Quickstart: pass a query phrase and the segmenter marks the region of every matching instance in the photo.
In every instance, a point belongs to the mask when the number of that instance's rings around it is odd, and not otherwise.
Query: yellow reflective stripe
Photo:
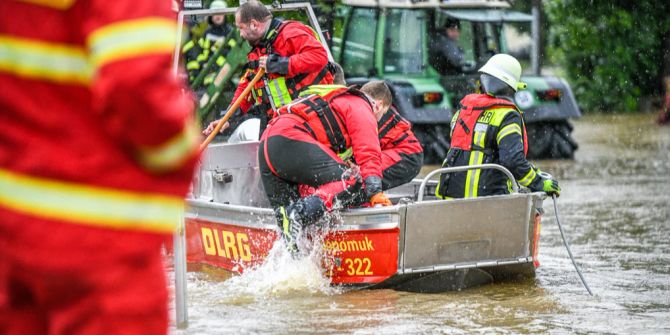
[[[51,43],[33,40],[4,36],[0,35],[0,71],[27,78],[38,79],[62,83],[71,83],[86,84],[90,82],[92,74],[84,48],[75,45]]]
[[[518,181],[521,185],[526,187],[531,184],[531,183],[536,177],[536,172],[532,167],[527,174],[522,178]]]
[[[0,169],[0,206],[32,216],[50,219],[61,220],[81,224],[117,228],[146,230],[164,232],[172,231],[181,218],[184,204],[180,197],[149,193],[143,193],[98,187],[29,176]]]
[[[496,137],[496,140],[498,144],[499,144],[502,139],[507,136],[511,134],[516,133],[522,136],[522,134],[521,129],[519,125],[515,123],[512,123],[502,128],[498,133]]]
[[[112,62],[135,57],[143,56],[149,54],[161,53],[170,54],[175,46],[176,40],[176,23],[172,20],[165,18],[153,17],[117,22],[97,29],[88,36],[87,44],[91,52],[91,57],[93,65],[98,68]]]
[[[233,48],[237,46],[237,42],[236,40],[231,38],[231,39],[228,40],[228,45]]]
[[[505,116],[509,113],[515,111],[514,109],[511,109],[507,107],[502,107],[504,108],[499,108],[489,109],[488,111],[492,112],[493,116],[490,121],[489,124],[493,126],[500,126]]]
[[[206,53],[203,53],[199,54],[196,58],[196,59],[198,62],[202,62],[206,61],[208,57]]]
[[[177,168],[187,159],[192,155],[197,145],[199,138],[199,132],[196,128],[195,124],[190,124],[179,134],[171,139],[156,147],[146,147],[139,150],[139,155],[138,159],[141,165],[151,170],[163,171]]]
[[[351,147],[349,148],[347,148],[344,152],[336,154],[344,161],[346,161],[353,157],[353,148]]]
[[[226,61],[225,57],[221,56],[219,56],[216,61],[217,65],[219,66],[223,66],[225,63],[225,59]]]
[[[299,97],[302,97],[314,94],[318,95],[322,97],[331,92],[337,89],[346,88],[346,86],[333,84],[319,84],[310,86],[305,90],[304,90],[299,93]]]
[[[37,5],[63,10],[67,9],[73,5],[76,0],[18,0],[20,1]]]
[[[444,196],[440,194],[440,187],[441,183],[438,183],[435,192],[435,196],[444,200],[451,200],[455,198],[453,198],[448,196]]]
[[[285,81],[285,77],[279,77],[270,81],[269,86],[271,97],[277,108],[283,106],[287,104],[292,100],[288,92]]]
[[[453,132],[460,113],[460,110],[458,110],[452,117],[450,124],[450,137],[453,137]]]
[[[485,132],[475,132],[474,138],[473,140],[474,144],[482,148],[484,148],[485,142],[484,144],[485,138]]]
[[[214,82],[214,81],[216,75],[216,73],[210,73],[206,75],[203,81],[204,86],[205,85],[208,85]]]
[[[189,61],[186,65],[186,69],[189,70],[196,70],[200,68],[200,65],[198,61],[194,60],[193,61]]]
[[[182,53],[185,53],[192,49],[195,45],[195,42],[193,40],[189,40],[188,42],[183,45],[182,49]]]
[[[282,217],[282,230],[287,236],[289,232],[289,226],[290,224],[284,207],[282,206],[278,209],[280,209],[280,213]]]
[[[478,184],[480,177],[481,169],[477,169],[473,170],[468,170],[466,175],[465,192],[465,197],[477,197],[478,189]],[[484,155],[481,151],[473,150],[470,155],[469,165],[477,165],[483,162]]]

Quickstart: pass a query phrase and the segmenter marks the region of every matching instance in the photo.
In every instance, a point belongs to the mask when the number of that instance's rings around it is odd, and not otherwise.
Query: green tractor
[[[362,84],[373,78],[381,78],[389,83],[394,95],[394,102],[400,113],[414,124],[414,129],[425,150],[425,163],[440,163],[449,148],[449,126],[452,115],[462,97],[476,89],[478,77],[477,70],[495,53],[513,53],[509,46],[520,39],[506,37],[515,31],[514,24],[536,22],[531,15],[510,11],[507,1],[489,0],[390,0],[343,0],[343,5],[337,8],[333,23],[335,34],[332,40],[333,57],[343,67],[349,84]],[[553,76],[527,75],[525,71],[521,80],[528,84],[528,88],[517,93],[514,101],[524,112],[529,138],[529,158],[573,158],[577,144],[571,136],[572,127],[568,119],[580,117],[581,113],[569,86],[563,79]],[[429,61],[430,40],[438,27],[442,27],[447,20],[459,20],[461,33],[459,44],[464,52],[466,63],[458,73],[441,75]],[[536,69],[537,59],[530,59]]]

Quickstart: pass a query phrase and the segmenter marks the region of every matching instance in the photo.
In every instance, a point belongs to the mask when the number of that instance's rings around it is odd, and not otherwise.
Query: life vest
[[[478,150],[490,154],[492,149],[485,143],[485,136],[489,125],[495,126],[499,126],[502,119],[494,118],[494,113],[490,110],[501,108],[512,109],[520,112],[517,106],[507,100],[496,98],[486,94],[470,94],[463,98],[460,103],[459,114],[452,129],[451,142],[451,147],[460,149],[467,151]],[[522,128],[524,149],[524,154],[527,154],[528,146],[525,124]]]
[[[305,121],[303,125],[317,141],[329,147],[336,153],[344,153],[351,145],[351,140],[342,116],[330,107],[332,100],[344,94],[352,94],[363,98],[372,108],[372,106],[365,94],[352,87],[347,87],[339,85],[315,85],[310,88],[303,97],[279,109],[274,116],[285,114],[292,114],[298,116]]]
[[[267,75],[269,80],[258,82],[252,91],[252,96],[256,104],[261,106],[262,111],[271,109],[270,98],[276,108],[286,105],[296,98],[302,90],[312,85],[319,84],[328,74],[333,72],[333,66],[329,62],[312,80],[306,80],[313,73],[301,73],[289,78],[278,75]],[[291,20],[282,21],[274,18],[266,35],[259,45],[251,51],[259,50],[261,55],[271,55],[274,51],[274,43],[283,29],[292,24],[302,24],[299,22]],[[246,79],[250,80],[254,77],[259,65],[259,60],[253,60],[248,62],[245,66],[248,70],[246,73]],[[317,40],[320,40],[318,35],[310,26],[310,29]]]
[[[470,94],[463,98],[460,103],[459,110],[452,120],[451,129],[451,147],[443,163],[443,167],[477,165],[497,162],[498,157],[497,146],[502,138],[515,133],[520,133],[523,139],[523,146],[524,154],[527,154],[527,139],[525,126],[521,117],[521,126],[514,124],[508,125],[501,128],[504,119],[509,113],[520,112],[517,106],[507,100],[497,98],[484,94]],[[484,195],[509,193],[511,186],[500,172],[492,170],[484,170],[477,169],[461,172],[442,174],[436,192],[436,196],[444,198],[466,198]]]

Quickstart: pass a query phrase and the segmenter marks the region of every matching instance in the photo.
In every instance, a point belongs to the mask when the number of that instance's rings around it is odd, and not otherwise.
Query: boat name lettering
[[[249,244],[249,239],[246,233],[239,232],[235,233],[230,231],[214,229],[206,227],[201,227],[202,242],[206,255],[216,255],[230,259],[246,261],[251,261],[251,256]]]
[[[366,236],[364,239],[356,240],[329,241],[324,241],[324,250],[332,252],[337,251],[343,252],[352,251],[374,251],[374,245],[372,241]]]

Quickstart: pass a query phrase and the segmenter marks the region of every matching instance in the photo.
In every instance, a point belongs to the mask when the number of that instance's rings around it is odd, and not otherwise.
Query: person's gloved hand
[[[203,130],[202,134],[204,135],[208,135],[213,132],[216,127],[221,120],[221,119],[213,121],[207,126],[207,128]],[[230,125],[228,121],[226,121],[226,122],[221,128],[219,131],[221,133],[229,127]]]
[[[289,68],[289,57],[282,57],[277,54],[271,54],[267,57],[265,65],[267,73],[271,73],[283,75],[287,75]]]
[[[554,194],[558,197],[560,196],[560,192],[561,190],[558,184],[558,181],[554,179],[552,175],[539,169],[536,169],[538,175],[541,179],[542,183],[541,186],[541,190],[548,194],[550,196]]]
[[[376,176],[369,176],[364,180],[365,188],[365,192],[366,198],[370,199],[375,195],[378,193],[382,192],[382,180],[380,177]]]
[[[547,179],[543,178],[542,191],[546,192],[550,196],[554,194],[558,197],[560,196],[560,192],[561,190],[559,186],[557,181],[551,178]]]
[[[372,207],[385,206],[392,206],[392,203],[388,198],[383,192],[381,192],[374,194],[370,199],[370,206]]]

